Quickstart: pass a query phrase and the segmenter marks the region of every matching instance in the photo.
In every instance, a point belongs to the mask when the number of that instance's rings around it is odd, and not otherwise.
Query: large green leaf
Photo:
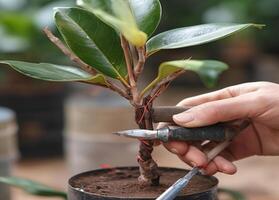
[[[204,84],[208,87],[213,87],[216,83],[220,74],[225,70],[228,69],[228,65],[224,63],[219,61],[211,60],[178,60],[176,61],[171,61],[165,62],[160,65],[158,74],[156,78],[144,89],[142,93],[144,94],[145,93],[165,78],[174,73],[181,70],[187,70],[196,72],[200,77]]]
[[[33,181],[20,178],[12,177],[0,177],[0,183],[6,184],[17,187],[22,189],[28,193],[35,195],[41,196],[54,197],[60,197],[66,199],[67,199],[67,195],[65,192],[57,190],[42,184]]]
[[[85,10],[78,8],[57,8],[55,15],[56,24],[67,44],[76,55],[86,63],[96,69],[100,72],[110,77],[123,79],[126,75],[125,59],[123,53],[121,46],[119,37],[115,31],[104,23],[91,13]]]
[[[154,32],[159,24],[160,23],[162,10],[161,5],[159,0],[129,0],[130,6],[135,17],[136,21],[137,24],[140,30],[144,32],[149,36]]]
[[[119,32],[132,44],[136,46],[141,46],[145,45],[147,39],[147,35],[138,28],[136,21],[129,4],[127,0],[77,0],[77,4],[90,11],[94,13],[96,16]]]
[[[151,38],[147,43],[147,51],[149,55],[158,51],[162,49],[171,49],[187,47],[206,43],[220,39],[247,28],[250,27],[262,27],[262,25],[252,24],[204,24],[202,25],[192,26],[170,30],[159,34]]]
[[[38,79],[49,81],[65,82],[76,81],[80,81],[104,85],[106,84],[99,75],[95,77],[88,73],[80,69],[75,67],[58,65],[45,63],[29,63],[20,61],[16,61],[6,60],[4,61],[0,61],[0,63],[7,64],[9,65],[17,71],[25,75],[33,78]]]

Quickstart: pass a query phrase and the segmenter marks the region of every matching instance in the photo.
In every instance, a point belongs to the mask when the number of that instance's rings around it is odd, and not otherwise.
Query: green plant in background
[[[67,199],[67,195],[65,192],[57,190],[47,186],[40,183],[25,179],[18,178],[14,177],[0,177],[0,183],[1,183],[13,186],[21,189],[25,191],[30,194],[39,196],[48,197],[60,197],[64,199]]]
[[[41,33],[42,27],[48,26],[51,28],[55,28],[52,18],[53,7],[62,6],[69,6],[74,5],[74,0],[62,0],[58,1],[54,0],[42,0],[38,1],[30,0],[0,0],[0,57],[14,57],[24,59],[29,59],[38,60],[42,59],[59,60],[58,57],[61,56],[56,49],[51,46],[48,41]],[[37,51],[38,48],[44,48],[44,50],[49,52],[47,55],[43,52]]]
[[[135,109],[136,121],[140,128],[153,129],[148,108],[152,106],[153,101],[164,92],[171,82],[179,76],[188,71],[196,72],[208,88],[214,86],[219,75],[228,68],[225,63],[214,60],[195,60],[191,58],[179,60],[165,61],[159,66],[158,74],[153,81],[145,86],[137,84],[147,60],[161,50],[183,48],[208,43],[228,36],[232,34],[250,27],[261,27],[261,25],[251,24],[235,24],[231,23],[221,24],[206,24],[175,29],[152,36],[161,20],[161,5],[159,0],[77,0],[77,7],[55,8],[55,23],[65,42],[65,44],[46,27],[44,31],[48,38],[67,56],[78,66],[68,66],[45,63],[31,63],[19,61],[3,60],[0,63],[8,64],[17,71],[33,78],[50,81],[63,82],[81,82],[109,89],[117,93],[129,101]],[[159,184],[159,174],[157,170],[157,165],[152,158],[153,141],[141,141],[138,159],[141,174],[138,182],[143,185]]]

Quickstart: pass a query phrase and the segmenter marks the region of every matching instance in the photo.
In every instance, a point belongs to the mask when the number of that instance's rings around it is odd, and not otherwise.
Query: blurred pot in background
[[[12,168],[14,161],[18,158],[17,139],[17,127],[16,123],[15,114],[12,110],[2,107],[0,107],[0,177],[3,176],[3,177],[10,176],[12,172]],[[0,195],[1,199],[10,200],[11,198],[10,188],[6,185],[0,184]]]
[[[82,95],[73,95],[68,98],[65,105],[65,127],[64,136],[66,157],[71,174],[74,174],[102,167],[113,166],[136,165],[136,157],[138,146],[138,142],[134,140],[113,136],[112,133],[118,130],[122,130],[136,127],[134,120],[133,111],[126,100],[110,92],[101,89],[99,90],[93,90],[96,94],[85,93]]]
[[[65,85],[53,84],[28,79],[13,71],[1,66],[0,73],[0,105],[6,106],[12,109],[17,113],[19,126],[19,145],[23,156],[39,156],[60,155],[62,151],[63,110],[63,102],[66,91]],[[53,29],[53,7],[64,5],[65,6],[71,5],[74,1],[65,1],[43,0],[39,1],[31,0],[11,0],[7,1],[0,1],[0,58],[10,59],[29,60],[37,62],[42,62],[45,60],[57,61],[64,64],[66,60],[60,60],[64,57],[55,46],[51,44],[41,31],[43,27],[48,26]]]

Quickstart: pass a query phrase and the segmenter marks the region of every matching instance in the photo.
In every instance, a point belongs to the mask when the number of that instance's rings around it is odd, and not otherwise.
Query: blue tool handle
[[[181,178],[170,187],[163,193],[155,200],[172,200],[176,198],[176,197],[180,192],[189,182],[192,178],[192,177],[198,173],[199,169],[200,168],[194,167],[193,169],[188,172],[185,176]]]

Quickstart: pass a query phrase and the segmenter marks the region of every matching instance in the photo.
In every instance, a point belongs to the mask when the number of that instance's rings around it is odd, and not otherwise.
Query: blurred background
[[[61,189],[66,189],[68,177],[76,173],[105,166],[136,165],[137,142],[130,140],[125,140],[109,135],[113,131],[135,127],[132,110],[126,101],[111,93],[95,87],[90,87],[76,83],[71,84],[51,83],[27,78],[5,66],[0,65],[0,106],[11,109],[14,113],[3,109],[3,122],[15,127],[15,120],[18,126],[18,131],[14,130],[10,137],[0,137],[0,145],[7,144],[6,140],[11,140],[6,151],[0,152],[0,175],[11,174],[18,176],[33,179]],[[157,32],[179,27],[216,22],[256,23],[267,25],[263,30],[252,29],[223,40],[200,46],[177,50],[162,51],[148,61],[142,83],[153,79],[160,63],[167,60],[186,58],[219,59],[229,64],[230,69],[223,74],[216,89],[250,81],[266,81],[279,82],[279,0],[256,1],[252,0],[233,1],[227,0],[208,0],[204,1],[188,0],[161,0],[163,8],[163,18]],[[27,61],[72,64],[43,34],[41,29],[47,26],[59,35],[53,22],[53,7],[74,5],[74,0],[0,0],[0,59],[13,59]],[[217,175],[220,179],[220,185],[243,192],[251,200],[279,200],[279,174],[278,170],[279,162],[279,157],[253,158],[237,162],[240,171],[234,176]],[[170,88],[155,104],[160,105],[175,105],[180,99],[210,91],[202,85],[196,74],[189,73],[174,82]],[[160,147],[155,150],[154,156],[161,166],[188,167]],[[17,190],[12,190],[12,200],[48,199],[26,195]]]

